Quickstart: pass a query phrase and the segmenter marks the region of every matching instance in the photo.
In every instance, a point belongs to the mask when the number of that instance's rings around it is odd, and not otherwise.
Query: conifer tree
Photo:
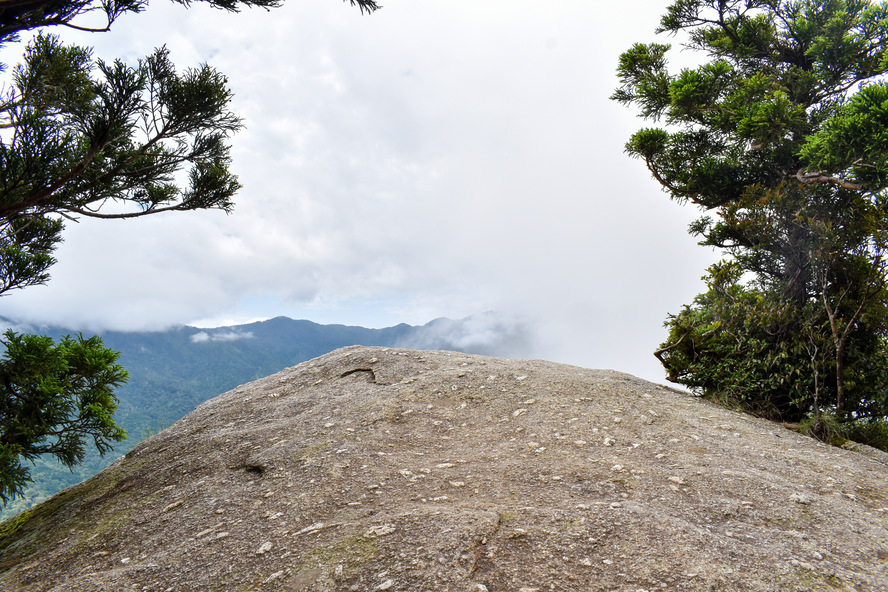
[[[675,0],[662,18],[658,32],[686,38],[686,46],[700,57],[701,65],[670,73],[667,62],[669,44],[635,44],[621,56],[618,71],[620,85],[611,98],[639,109],[641,117],[661,124],[635,133],[625,147],[630,155],[644,160],[653,176],[674,200],[698,206],[704,213],[689,229],[705,245],[721,249],[726,258],[708,270],[707,291],[666,322],[669,336],[656,353],[672,379],[700,392],[776,419],[794,420],[827,408],[848,419],[888,417],[888,297],[885,262],[888,219],[888,89],[883,78],[888,70],[888,5],[860,0]]]
[[[52,455],[69,468],[83,461],[87,439],[91,439],[101,455],[110,450],[113,444],[127,437],[112,417],[118,403],[112,391],[127,380],[127,372],[117,362],[118,354],[104,347],[99,337],[63,337],[57,345],[48,337],[33,335],[20,335],[8,330],[4,335],[5,357],[0,362],[0,499],[4,504],[11,498],[21,493],[30,480],[30,471],[22,460],[32,460],[42,454]]]

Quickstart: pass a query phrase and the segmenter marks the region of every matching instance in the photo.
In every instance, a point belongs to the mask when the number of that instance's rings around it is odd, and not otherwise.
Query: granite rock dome
[[[0,525],[0,590],[92,592],[126,590],[167,592],[203,590],[537,592],[553,590],[613,591],[696,590],[753,591],[888,590],[888,465],[877,456],[830,447],[773,424],[619,372],[592,370],[540,361],[500,359],[456,353],[351,346],[220,395],[141,445],[101,474]]]

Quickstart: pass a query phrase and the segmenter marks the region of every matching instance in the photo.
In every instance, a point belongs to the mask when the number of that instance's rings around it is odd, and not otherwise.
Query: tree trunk
[[[847,339],[847,334],[837,343],[836,352],[836,393],[837,413],[841,415],[844,404],[844,352]]]

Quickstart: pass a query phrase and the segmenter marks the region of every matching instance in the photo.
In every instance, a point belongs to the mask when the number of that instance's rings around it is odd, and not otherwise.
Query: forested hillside
[[[167,427],[205,401],[223,392],[348,345],[400,346],[405,344],[430,349],[450,349],[481,353],[499,351],[506,355],[519,355],[525,340],[520,331],[498,324],[492,314],[460,320],[439,319],[422,326],[401,325],[380,329],[340,325],[325,325],[282,317],[243,325],[206,329],[184,326],[157,332],[105,332],[99,334],[107,347],[120,352],[120,362],[130,373],[129,383],[117,391],[120,402],[116,415],[117,420],[128,432],[130,438],[116,446],[114,452],[102,458],[91,448],[84,463],[70,470],[51,458],[38,460],[32,472],[33,482],[24,499],[13,500],[0,514],[0,518],[5,518],[65,488],[97,473],[148,436]],[[55,337],[77,333],[76,329],[56,327],[26,327],[30,331]],[[479,338],[472,338],[480,325],[486,329]],[[15,326],[13,322],[0,320],[0,324]]]

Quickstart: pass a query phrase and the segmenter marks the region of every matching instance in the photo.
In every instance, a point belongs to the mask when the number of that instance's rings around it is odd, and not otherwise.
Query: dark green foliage
[[[709,291],[698,296],[692,304],[668,320],[670,336],[659,356],[669,374],[669,379],[686,385],[699,392],[710,394],[727,404],[751,410],[764,417],[797,421],[804,413],[803,402],[809,389],[808,364],[804,343],[799,343],[796,337],[801,327],[801,319],[792,318],[793,309],[765,292],[749,288],[738,282],[743,269],[735,263],[712,266],[708,277]]]
[[[847,445],[849,441],[873,447],[888,452],[888,423],[883,420],[862,420],[851,422],[841,420],[833,415],[824,413],[820,418],[812,416],[806,417],[795,429],[800,433],[811,436],[836,446]]]
[[[771,418],[795,421],[831,408],[841,420],[888,417],[888,298],[885,263],[888,222],[888,90],[878,79],[888,72],[888,5],[858,0],[677,0],[667,10],[658,32],[686,35],[687,45],[707,58],[700,66],[671,74],[667,67],[668,44],[636,44],[622,55],[618,69],[620,86],[611,98],[637,107],[644,118],[666,123],[665,127],[639,130],[626,145],[627,153],[644,160],[651,172],[676,201],[693,203],[707,212],[689,228],[705,245],[721,249],[727,258],[707,275],[708,291],[666,322],[670,335],[657,354],[671,378],[695,390]]]
[[[809,416],[796,426],[796,431],[805,435],[813,437],[835,446],[840,446],[845,443],[847,439],[845,433],[844,425],[834,416],[830,414],[821,414],[821,417]]]
[[[61,239],[60,234],[62,225],[60,220],[34,217],[33,219],[16,219],[0,225],[0,294],[12,289],[42,284],[48,280],[47,270],[56,261],[51,254],[57,244]]]
[[[847,101],[845,105],[814,134],[810,136],[801,151],[801,156],[818,169],[840,171],[852,181],[863,187],[884,188],[888,183],[888,87],[883,81],[864,87]]]
[[[241,127],[240,120],[227,110],[230,97],[224,76],[206,65],[177,74],[165,49],[160,49],[133,68],[120,62],[109,64],[93,60],[88,49],[62,45],[56,37],[39,35],[28,46],[24,62],[13,71],[14,86],[0,109],[0,120],[15,130],[8,142],[0,143],[0,239],[8,256],[0,259],[4,290],[46,282],[46,269],[52,262],[51,252],[63,232],[62,217],[133,218],[165,211],[181,211],[215,208],[230,211],[234,194],[241,186],[228,170],[230,160],[227,136]],[[190,167],[188,187],[181,189],[174,182],[175,173],[184,166]],[[111,202],[119,204],[112,214],[101,210]]]
[[[8,330],[3,343],[6,349],[4,358],[0,362],[0,498],[5,502],[22,493],[31,473],[21,460],[32,460],[41,455],[50,455],[69,468],[83,461],[87,439],[91,440],[100,454],[110,451],[112,443],[125,439],[127,433],[114,422],[113,415],[118,403],[113,390],[127,381],[127,372],[116,362],[119,354],[106,348],[98,337],[63,337],[57,345],[49,336],[20,335]]]
[[[140,12],[148,6],[148,0],[9,0],[0,4],[0,43],[17,40],[17,34],[22,31],[46,26],[62,26],[91,31],[107,31],[117,18],[126,12]],[[284,0],[172,0],[186,6],[200,2],[206,3],[216,8],[236,12],[242,7],[262,7],[267,9],[280,6]],[[88,28],[79,25],[74,21],[79,17],[90,12],[101,12],[105,18],[105,26]],[[370,13],[380,7],[374,0],[348,0],[352,6],[358,6],[362,12]]]
[[[888,423],[883,420],[872,420],[868,421],[860,421],[847,424],[843,424],[844,431],[843,433],[847,439],[874,447],[884,451],[888,451]]]

